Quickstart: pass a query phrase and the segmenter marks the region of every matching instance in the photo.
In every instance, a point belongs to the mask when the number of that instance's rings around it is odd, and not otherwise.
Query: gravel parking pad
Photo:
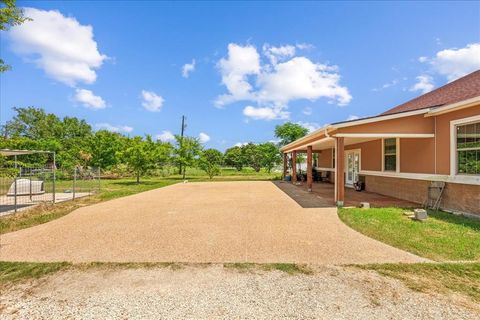
[[[287,318],[316,319],[474,319],[480,316],[473,306],[465,307],[450,298],[411,291],[398,281],[382,277],[376,273],[345,267],[320,267],[312,275],[298,274],[290,275],[280,271],[255,271],[241,272],[235,269],[226,269],[221,264],[205,267],[185,267],[179,270],[167,268],[110,270],[65,271],[40,280],[15,286],[3,292],[0,298],[0,314],[2,319],[183,319],[283,319]]]

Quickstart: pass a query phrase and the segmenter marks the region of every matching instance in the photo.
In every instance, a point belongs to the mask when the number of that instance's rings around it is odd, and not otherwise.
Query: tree
[[[121,153],[122,158],[130,169],[135,173],[137,185],[140,181],[140,177],[155,167],[155,144],[152,140],[150,136],[147,136],[145,140],[138,136],[128,140],[126,149]]]
[[[176,165],[183,168],[183,179],[185,179],[186,168],[194,165],[195,162],[200,154],[202,147],[198,139],[196,138],[186,136],[182,137],[179,135],[175,135],[176,145],[174,151],[174,160]]]
[[[98,130],[95,134],[91,136],[89,143],[89,148],[91,152],[92,157],[90,161],[91,165],[95,167],[99,167],[103,169],[109,169],[116,165],[120,162],[119,151],[126,147],[127,139],[120,134],[104,130]]]
[[[223,162],[223,154],[219,151],[215,149],[207,149],[202,152],[199,159],[199,167],[206,172],[208,176],[212,179],[216,175],[220,175],[220,167]]]
[[[225,151],[224,158],[225,162],[227,165],[235,167],[238,171],[242,171],[244,164],[245,166],[245,157],[241,147],[237,146],[230,148]]]
[[[275,137],[280,138],[280,146],[284,146],[304,136],[308,133],[308,129],[298,124],[290,122],[287,122],[281,125],[277,125],[275,128]]]
[[[261,150],[262,158],[261,165],[270,173],[273,168],[281,162],[281,156],[278,148],[275,144],[271,142],[261,144],[257,146]]]
[[[16,6],[16,0],[0,0],[0,31],[7,31],[10,27],[21,24],[27,20],[31,20],[29,18],[25,17],[22,10]],[[0,73],[11,69],[11,67],[5,64],[3,60],[0,57]]]
[[[257,172],[259,172],[262,166],[263,156],[262,151],[258,145],[252,143],[248,143],[247,145],[242,146],[242,150],[245,158],[245,163],[250,166]]]

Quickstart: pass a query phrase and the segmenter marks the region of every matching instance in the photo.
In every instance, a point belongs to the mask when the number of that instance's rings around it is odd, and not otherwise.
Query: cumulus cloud
[[[205,143],[209,141],[211,140],[209,139],[211,139],[209,135],[203,132],[202,131],[199,135],[199,142],[201,143]]]
[[[416,77],[417,82],[408,90],[413,91],[421,91],[423,95],[424,94],[429,92],[433,90],[434,86],[433,79],[431,76],[427,75],[420,75]]]
[[[173,133],[169,131],[162,131],[162,133],[157,135],[156,134],[156,139],[161,141],[166,142],[174,141],[175,139],[175,137]]]
[[[222,76],[222,82],[229,93],[218,96],[215,102],[217,106],[222,107],[228,104],[239,101],[251,101],[256,103],[258,107],[248,106],[243,111],[244,115],[256,119],[270,120],[275,119],[284,119],[288,117],[288,105],[290,101],[304,99],[314,101],[322,97],[343,106],[348,104],[352,98],[347,88],[340,85],[340,75],[338,71],[338,67],[314,62],[306,57],[295,56],[297,46],[287,45],[279,47],[264,45],[262,52],[264,57],[263,62],[259,53],[256,48],[250,45],[240,45],[232,43],[228,46],[228,56],[221,59],[217,65]]]
[[[133,131],[133,128],[129,126],[123,125],[117,125],[119,126],[112,125],[108,123],[98,123],[94,126],[99,130],[105,130],[113,132],[124,133],[129,133]]]
[[[142,90],[141,94],[142,102],[142,106],[147,110],[153,112],[159,112],[163,106],[164,100],[161,96],[156,94],[155,92],[151,91]]]
[[[359,119],[360,117],[356,115],[350,115],[347,117],[347,121],[350,121]]]
[[[234,145],[236,147],[240,147],[244,146],[248,144],[248,142],[239,142]]]
[[[289,119],[289,112],[284,111],[282,107],[260,107],[246,106],[243,110],[243,114],[247,117],[256,120],[266,120],[285,119]]]
[[[196,62],[194,58],[191,63],[184,64],[182,68],[182,75],[184,78],[188,78],[191,72],[192,73],[195,69]]]
[[[321,126],[319,124],[312,122],[306,122],[298,121],[297,124],[298,124],[307,129],[308,129],[309,133],[310,133],[320,128]]]
[[[291,45],[287,45],[278,47],[270,46],[269,44],[265,44],[262,49],[265,56],[269,59],[272,64],[277,64],[278,61],[294,56],[296,52],[296,47]]]
[[[425,57],[420,57],[419,62],[430,64],[433,72],[446,77],[449,82],[455,80],[476,70],[480,69],[480,43],[471,43],[462,48],[445,49],[437,52],[435,56],[431,58]]]
[[[93,33],[93,28],[89,25],[82,25],[74,17],[67,17],[58,11],[54,10],[47,11],[33,8],[24,8],[25,15],[33,19],[10,29],[9,34],[12,41],[12,47],[15,52],[33,62],[51,78],[71,86],[81,82],[89,84],[95,82],[97,76],[96,71],[108,57],[99,52]]]
[[[106,107],[106,103],[102,97],[98,96],[95,95],[91,90],[83,89],[76,89],[75,94],[73,98],[74,101],[79,103],[83,105],[85,107],[96,110],[100,109],[104,109]]]
[[[222,77],[222,82],[226,87],[229,93],[224,95],[219,96],[215,102],[216,106],[221,107],[225,105],[236,101],[253,99],[252,91],[252,87],[248,80],[247,76],[261,73],[260,72],[260,56],[255,48],[249,45],[242,46],[232,43],[228,45],[228,57],[220,60],[217,65],[220,70]]]

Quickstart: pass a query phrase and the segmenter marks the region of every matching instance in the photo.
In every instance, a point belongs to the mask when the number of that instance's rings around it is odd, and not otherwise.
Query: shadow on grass
[[[460,225],[464,227],[467,227],[475,231],[480,232],[480,219],[470,218],[441,211],[429,210],[428,211],[428,215],[431,217],[441,221],[450,223]]]

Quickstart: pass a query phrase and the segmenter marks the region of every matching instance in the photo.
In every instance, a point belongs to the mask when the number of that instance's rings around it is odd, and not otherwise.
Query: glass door
[[[346,179],[345,184],[348,186],[353,186],[354,183],[358,181],[358,177],[360,169],[360,153],[357,151],[350,151],[346,152]]]

